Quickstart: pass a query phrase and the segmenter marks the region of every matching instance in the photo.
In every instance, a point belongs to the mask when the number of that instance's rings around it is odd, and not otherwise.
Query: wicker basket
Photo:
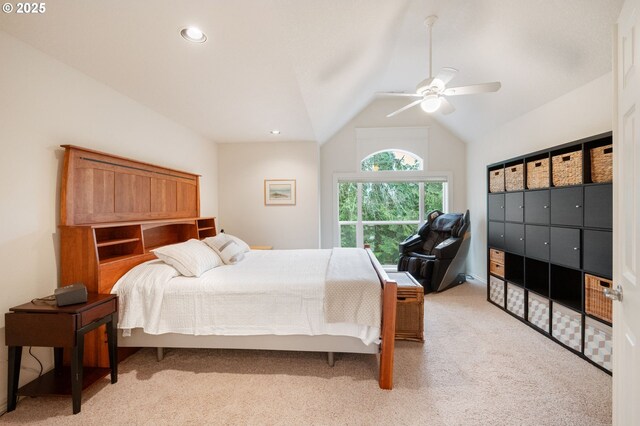
[[[552,156],[552,166],[553,170],[552,174],[553,186],[564,186],[582,184],[582,151],[576,151],[568,153]]]
[[[586,313],[611,323],[612,319],[612,301],[604,296],[604,288],[612,288],[613,282],[607,279],[587,274],[585,274],[585,309]]]
[[[504,279],[504,265],[496,262],[494,261],[490,261],[490,273],[500,277]]]
[[[549,161],[548,157],[543,159],[527,162],[527,189],[547,188],[549,185]]]
[[[505,185],[504,184],[504,169],[494,170],[490,171],[489,180],[490,192],[494,193],[495,192],[504,192]]]
[[[610,182],[613,180],[613,149],[611,144],[605,146],[593,148],[591,150],[591,178],[593,183]]]
[[[517,164],[517,165],[506,167],[505,172],[505,185],[506,191],[518,191],[524,189],[524,168],[523,164]]]

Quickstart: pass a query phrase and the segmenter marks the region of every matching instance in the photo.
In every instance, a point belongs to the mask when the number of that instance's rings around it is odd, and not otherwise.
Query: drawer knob
[[[502,206],[500,206],[501,209],[505,209],[504,208],[503,204]]]
[[[573,250],[575,251],[579,250],[579,247],[574,247]]]
[[[502,238],[505,236],[502,234],[499,236]]]
[[[519,238],[520,241],[524,241],[524,238]]]
[[[577,205],[574,207],[578,208],[581,208],[581,205]]]
[[[550,207],[548,205],[544,205],[543,207],[544,209],[548,209]]]
[[[522,209],[523,209],[523,205],[520,205],[519,208]]]
[[[549,243],[545,241],[543,244],[546,245],[550,244]]]

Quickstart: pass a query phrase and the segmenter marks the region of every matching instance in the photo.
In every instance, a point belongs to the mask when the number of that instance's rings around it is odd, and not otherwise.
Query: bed
[[[294,250],[249,251],[241,262],[210,269],[197,278],[179,275],[154,255],[154,250],[191,241],[205,241],[216,236],[215,218],[201,218],[199,214],[199,176],[73,146],[65,146],[61,199],[61,273],[63,286],[82,280],[92,292],[119,294],[119,347],[147,347],[164,348],[184,347],[286,350],[328,352],[330,365],[336,352],[379,354],[379,387],[391,390],[393,383],[393,358],[395,329],[396,283],[389,279],[370,249]],[[106,360],[102,330],[92,339],[87,339],[85,351],[87,363],[99,365]],[[367,274],[367,298],[352,284]],[[377,305],[375,315],[360,306],[365,299],[369,305]]]

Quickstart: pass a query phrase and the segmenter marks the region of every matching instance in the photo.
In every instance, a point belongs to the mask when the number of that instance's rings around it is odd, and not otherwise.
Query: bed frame
[[[109,293],[117,280],[133,267],[155,257],[150,251],[159,246],[185,241],[191,238],[205,238],[216,234],[215,217],[200,217],[199,176],[193,174],[70,145],[65,146],[61,193],[61,286],[83,281],[90,292]],[[397,283],[390,279],[370,249],[366,247],[371,263],[379,278],[382,291],[382,305],[381,344],[364,345],[360,339],[343,336],[195,336],[175,334],[150,335],[134,329],[131,337],[119,338],[119,347],[157,347],[160,359],[164,347],[259,349],[327,352],[332,365],[334,352],[379,353],[379,387],[392,390],[396,310]],[[85,365],[108,366],[108,352],[104,329],[101,327],[85,337]]]

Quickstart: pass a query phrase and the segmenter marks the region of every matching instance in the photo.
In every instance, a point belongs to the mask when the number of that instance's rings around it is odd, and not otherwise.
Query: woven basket
[[[613,149],[611,144],[605,146],[593,148],[591,150],[591,174],[592,182],[596,183],[607,182],[611,182],[613,178]]]
[[[544,159],[527,162],[527,189],[547,188],[549,185],[549,158],[544,158]]]
[[[512,166],[506,167],[505,172],[505,185],[506,191],[516,191],[524,189],[524,168],[523,164],[519,164]]]
[[[552,157],[552,166],[553,170],[552,174],[553,186],[564,186],[580,184],[582,183],[582,151],[575,151],[569,153],[558,155]]]
[[[494,170],[490,171],[489,179],[490,187],[490,192],[494,193],[495,192],[504,192],[505,185],[504,182],[504,169]]]
[[[585,309],[586,313],[606,321],[608,322],[612,322],[612,301],[604,295],[604,288],[612,288],[613,284],[611,280],[587,274],[585,274]]]

